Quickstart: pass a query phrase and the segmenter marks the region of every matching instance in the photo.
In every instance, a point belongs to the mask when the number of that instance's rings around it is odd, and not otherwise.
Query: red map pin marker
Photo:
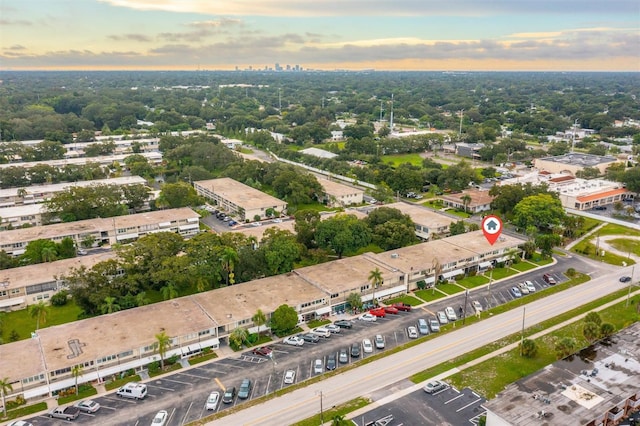
[[[503,228],[503,224],[500,218],[494,215],[488,215],[483,219],[482,224],[482,228],[484,235],[488,242],[492,245],[496,242],[499,237],[501,233]]]

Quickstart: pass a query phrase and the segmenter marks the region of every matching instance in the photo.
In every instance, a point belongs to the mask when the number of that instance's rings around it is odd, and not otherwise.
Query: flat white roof
[[[9,167],[30,168],[37,165],[49,165],[53,167],[63,167],[67,165],[82,165],[90,163],[109,164],[113,162],[121,162],[126,158],[135,154],[129,153],[125,154],[122,154],[106,156],[73,158],[46,161],[24,162],[0,164],[0,169],[11,168]],[[148,160],[161,160],[163,155],[159,152],[145,152],[135,155],[142,155]]]
[[[95,185],[125,185],[142,184],[146,185],[147,181],[142,177],[133,175],[135,176],[129,176],[105,179],[71,182],[65,182],[53,184],[41,185],[33,185],[20,188],[12,188],[0,189],[0,199],[7,197],[16,197],[19,189],[24,189],[28,192],[26,193],[35,195],[60,192],[72,187],[87,187]],[[18,162],[15,166],[21,166]]]
[[[0,218],[2,221],[2,223],[7,222],[9,218],[12,218],[26,216],[37,215],[41,214],[45,212],[45,206],[41,203],[35,203],[31,204],[27,204],[9,207],[0,208]]]
[[[385,207],[394,208],[405,214],[409,215],[414,224],[424,226],[431,229],[443,227],[447,227],[452,223],[457,221],[445,215],[440,214],[420,205],[403,202],[397,202],[380,206],[376,206],[376,208]]]
[[[221,178],[194,182],[194,184],[199,186],[234,204],[247,210],[252,210],[260,208],[273,208],[288,204],[287,203],[270,195],[230,178]]]
[[[326,179],[318,178],[317,180],[323,188],[327,195],[338,197],[355,194],[363,194],[364,190]]]

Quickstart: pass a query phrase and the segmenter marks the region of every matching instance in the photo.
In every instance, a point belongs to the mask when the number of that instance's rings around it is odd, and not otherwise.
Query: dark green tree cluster
[[[109,175],[108,167],[103,167],[96,163],[88,163],[84,165],[67,165],[60,167],[55,167],[44,164],[39,164],[27,169],[18,165],[0,169],[0,188],[25,187],[32,185],[48,183],[71,182],[85,180],[90,180],[107,178]],[[29,189],[25,188],[28,194]]]
[[[63,259],[72,258],[77,255],[77,249],[76,244],[70,237],[66,237],[58,243],[47,239],[40,239],[29,242],[26,247],[25,251],[26,252],[19,256],[18,261],[14,266],[23,265],[29,265],[50,262]]]

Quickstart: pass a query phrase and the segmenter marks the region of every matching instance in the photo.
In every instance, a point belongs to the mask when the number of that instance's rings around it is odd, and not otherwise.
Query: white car
[[[322,373],[324,370],[323,363],[322,359],[316,359],[314,362],[314,372],[317,373]]]
[[[483,307],[479,301],[474,301],[473,300],[472,305],[476,313],[478,314],[483,311]]]
[[[332,333],[336,334],[341,332],[341,328],[338,326],[334,324],[330,324],[323,326]]]
[[[520,283],[518,286],[520,290],[523,295],[528,294],[529,294],[529,290],[525,283]]]
[[[530,293],[532,293],[536,291],[536,288],[534,284],[530,281],[524,281],[524,286],[525,284]]]
[[[457,320],[457,316],[453,308],[451,307],[446,307],[445,309],[445,313],[449,321],[453,322]]]
[[[379,334],[377,335],[376,335],[374,339],[375,345],[377,349],[384,349],[385,347],[385,340],[383,336]]]
[[[220,393],[216,391],[212,391],[214,392],[211,392],[206,402],[206,410],[216,410],[219,403],[220,397]]]
[[[369,313],[366,313],[357,318],[360,320],[369,322],[373,322],[377,321],[377,317]]]
[[[441,325],[442,324],[446,324],[449,322],[445,313],[441,311],[438,311],[436,314],[437,318]]]
[[[277,219],[273,219],[272,222],[273,223],[280,223],[283,221],[279,218],[275,218]]]
[[[412,339],[416,339],[418,336],[418,332],[415,326],[409,326],[408,329],[407,327],[408,337]]]
[[[310,332],[312,333],[325,338],[329,338],[331,335],[331,333],[327,328],[323,327],[318,327],[314,329]]]
[[[84,400],[86,401],[81,401],[74,404],[75,407],[79,408],[82,412],[89,413],[93,413],[97,412],[100,408],[100,404],[92,400]]]
[[[253,222],[251,225],[254,227],[259,227],[263,224],[260,222]]]
[[[297,336],[288,336],[290,337],[286,337],[283,341],[283,343],[290,345],[296,346],[300,346],[304,345],[304,339],[301,338]]]
[[[151,425],[154,426],[165,426],[166,423],[168,419],[168,412],[164,410],[160,410],[155,416],[153,420]]]
[[[362,345],[364,354],[365,353],[372,353],[373,351],[373,347],[372,343],[370,339],[363,339]]]
[[[295,370],[288,370],[285,372],[284,379],[284,383],[287,384],[293,384],[295,380],[296,372]]]

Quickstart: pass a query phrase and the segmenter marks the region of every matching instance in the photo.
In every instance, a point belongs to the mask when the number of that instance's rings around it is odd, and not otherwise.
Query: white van
[[[147,393],[147,387],[145,384],[141,384],[136,382],[130,382],[119,388],[115,395],[122,397],[133,399],[144,399]]]

